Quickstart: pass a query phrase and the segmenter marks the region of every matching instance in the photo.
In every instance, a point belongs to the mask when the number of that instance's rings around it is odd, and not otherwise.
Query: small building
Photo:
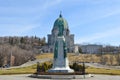
[[[83,53],[92,53],[96,54],[97,53],[101,53],[102,45],[90,44],[86,45],[80,45],[80,49],[81,48]]]
[[[75,54],[79,53],[79,46],[75,45],[74,48],[74,53],[77,53]]]

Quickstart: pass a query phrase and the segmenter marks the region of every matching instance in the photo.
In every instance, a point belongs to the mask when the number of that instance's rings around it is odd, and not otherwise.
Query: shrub
[[[74,65],[70,65],[70,69],[71,67],[75,72],[79,72],[83,74],[85,74],[85,66],[83,62],[83,65],[77,65],[79,64],[75,62],[75,63],[72,64]]]

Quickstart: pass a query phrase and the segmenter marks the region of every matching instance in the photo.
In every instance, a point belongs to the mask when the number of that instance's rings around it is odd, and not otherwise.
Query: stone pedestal
[[[58,72],[65,73],[74,72],[71,68],[70,70],[69,63],[67,57],[67,49],[64,36],[61,36],[57,37],[57,38],[54,48],[54,58],[53,65],[52,69],[48,70],[48,72]]]

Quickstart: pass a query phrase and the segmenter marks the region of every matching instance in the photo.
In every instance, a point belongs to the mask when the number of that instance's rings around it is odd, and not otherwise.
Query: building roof
[[[62,29],[68,29],[68,25],[67,21],[63,18],[61,14],[60,13],[59,18],[56,19],[54,23],[54,27],[52,28],[56,28],[65,27]]]

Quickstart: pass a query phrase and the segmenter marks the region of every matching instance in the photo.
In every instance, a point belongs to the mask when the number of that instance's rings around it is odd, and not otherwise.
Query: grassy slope
[[[36,65],[31,66],[22,68],[10,69],[4,69],[0,70],[0,75],[5,75],[18,74],[31,74],[36,72]],[[115,75],[120,75],[120,70],[107,69],[103,69],[99,68],[88,67],[86,70],[87,73],[94,74],[102,74]]]
[[[120,70],[111,69],[107,69],[99,68],[88,67],[86,70],[87,73],[94,74],[102,74],[115,75],[120,75]]]
[[[32,66],[20,68],[10,69],[1,69],[0,71],[0,75],[5,75],[18,74],[29,74],[37,72],[36,71],[36,65],[32,65]]]
[[[35,73],[36,69],[36,65],[31,66],[22,68],[10,69],[1,69],[0,71],[0,75],[1,75],[8,74],[6,75],[13,74],[28,74]],[[120,70],[115,70],[111,69],[113,70],[109,69],[102,69],[98,68],[88,67],[86,70],[87,73],[100,74],[105,74],[116,75],[120,75]],[[53,54],[49,53],[48,54],[44,54],[36,56],[37,59],[50,58],[52,59],[53,58]],[[70,61],[72,61],[77,60],[75,58],[77,57],[71,54],[67,55],[69,56]],[[79,56],[78,57],[79,59]]]
[[[36,58],[39,59],[49,58],[52,59],[53,58],[53,54],[51,53],[42,53],[44,54],[37,55]]]

